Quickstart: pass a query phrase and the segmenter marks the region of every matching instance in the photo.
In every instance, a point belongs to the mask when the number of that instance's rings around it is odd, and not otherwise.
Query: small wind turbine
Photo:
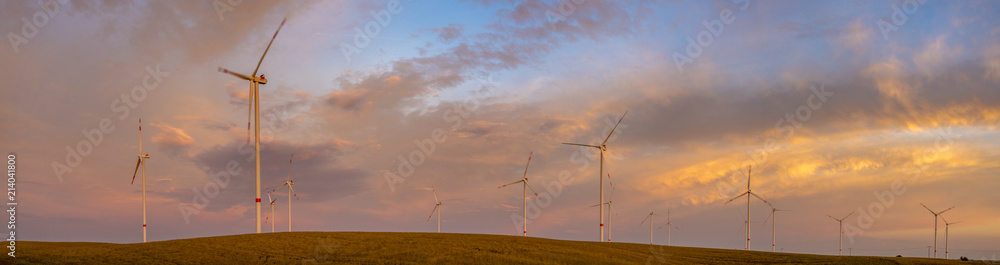
[[[640,225],[642,225],[647,220],[649,220],[650,226],[650,243],[652,246],[652,234],[653,236],[652,229],[653,220],[652,218],[655,212],[651,211],[650,212]]]
[[[260,179],[260,128],[259,124],[260,120],[259,101],[259,84],[267,84],[267,80],[262,73],[259,78],[256,75],[266,54],[278,33],[285,23],[287,19],[283,19],[264,52],[255,69],[252,75],[248,76],[234,72],[219,66],[218,71],[230,74],[244,80],[250,81],[250,91],[248,99],[251,109],[255,110],[254,115],[254,127],[255,135],[254,139],[255,155],[255,217],[256,233],[261,233],[261,223],[259,217],[261,212]],[[248,133],[250,124],[248,121]]]
[[[937,220],[939,215],[951,209],[956,208],[953,206],[939,212],[935,212],[922,203],[920,203],[922,206],[933,214],[935,219],[934,224],[934,253],[933,257],[936,258],[937,248]]]
[[[142,154],[141,126],[141,119],[139,119],[139,152],[137,164],[134,172],[131,184],[135,184],[134,183],[135,178],[141,164],[142,170],[142,194],[143,216],[143,243],[147,242],[147,236],[146,229],[147,225],[146,210],[146,194],[145,185],[146,181],[145,174],[145,159],[151,158],[149,154]]]
[[[840,242],[839,251],[839,255],[842,255],[842,247],[843,231],[843,227],[842,222],[847,218],[854,213],[852,210],[852,212],[840,219],[838,219],[832,216],[829,215],[827,216],[839,222],[840,224],[840,237],[839,235]]]
[[[748,170],[747,191],[738,196],[731,199],[724,204],[727,204],[735,200],[744,196],[747,196],[747,213],[746,217],[747,217],[745,224],[746,224],[746,235],[745,250],[749,250],[750,242],[749,230],[750,226],[749,216],[750,208],[750,196],[746,195],[751,195],[759,199],[768,205],[771,206],[769,202],[751,191],[750,186],[751,170],[752,170],[751,166],[748,166]]]
[[[772,222],[772,252],[775,252],[775,235],[776,227],[775,222],[776,224],[776,217],[775,212],[778,211],[786,211],[788,210],[778,209],[771,207],[772,211],[771,213],[765,221],[764,224],[773,217],[775,218]]]
[[[293,196],[298,200],[297,194],[294,191],[292,187],[295,181],[290,180],[290,170],[294,153],[290,157],[289,163],[288,172],[286,176],[286,181],[282,185],[278,187],[279,188],[287,186],[288,188],[288,231],[291,232],[291,200]],[[271,192],[274,192],[277,188],[276,188]]]
[[[667,246],[671,245],[670,241],[671,235],[670,237],[671,228],[673,228],[678,230],[680,229],[676,226],[672,225],[670,218],[670,211],[668,208],[667,213],[667,222],[659,227],[658,230],[664,228],[662,227],[667,227],[668,237],[668,241]]]
[[[948,242],[949,226],[952,224],[959,223],[957,222],[953,222],[949,223],[942,215],[941,219],[945,222],[946,226],[946,240],[945,244],[946,250],[946,259],[950,258],[949,257]]]
[[[436,196],[436,193],[432,185],[431,189],[436,203],[435,206],[429,216],[427,220],[428,222],[433,216],[436,210],[437,214],[438,212],[437,225],[437,232],[440,233],[440,226],[441,210],[443,210],[442,203]]]
[[[271,192],[267,192],[267,195],[270,202],[267,217],[265,218],[265,222],[266,224],[269,218],[270,217],[274,217],[273,208],[276,203],[276,199],[272,199],[271,196]],[[274,226],[275,221],[271,219],[272,233],[276,232],[275,231]]]
[[[619,120],[616,124],[603,142],[599,145],[594,145],[571,143],[563,143],[561,144],[597,148],[600,152],[600,170],[599,175],[600,189],[599,204],[604,203],[603,196],[603,181],[600,176],[604,175],[603,171],[604,167],[604,152],[607,151],[606,143],[610,138],[613,134],[615,130],[620,123],[628,112],[627,110]],[[599,207],[599,218],[600,226],[599,228],[600,232],[599,237],[600,235],[599,241],[604,241],[604,226],[603,222],[604,218],[604,214],[603,207]]]
[[[612,217],[611,214],[613,210],[613,205],[612,207],[613,200],[612,200],[615,188],[612,181],[609,179],[611,179],[610,174],[608,174],[609,182],[609,183],[612,188],[612,190],[609,196],[609,199],[607,203],[603,203],[608,206],[608,213],[609,211],[607,227],[608,227],[608,242],[612,242],[611,237],[612,239],[611,232],[611,221]],[[602,206],[599,204],[597,205],[593,205],[590,207],[595,207]],[[617,213],[615,209],[615,216],[617,216]]]
[[[518,181],[503,185],[499,186],[498,189],[503,188],[507,186],[519,183],[523,183],[523,193],[522,197],[523,203],[523,219],[524,217],[523,224],[523,236],[527,237],[526,236],[526,199],[527,197],[526,190],[530,188],[537,197],[537,193],[532,189],[528,183],[528,179],[526,176],[526,174],[533,152],[530,151],[528,161],[526,165],[522,179]]]

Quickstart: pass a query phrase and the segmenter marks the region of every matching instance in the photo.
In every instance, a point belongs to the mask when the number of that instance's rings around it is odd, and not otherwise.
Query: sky
[[[526,1],[508,0],[448,1],[50,1],[0,2],[0,30],[7,34],[1,48],[0,151],[15,155],[18,240],[142,243],[142,176],[131,182],[140,145],[150,156],[145,166],[148,239],[157,241],[255,232],[253,144],[248,144],[248,82],[218,71],[219,67],[250,75],[282,20],[287,19],[259,67],[269,82],[260,86],[262,219],[267,212],[266,193],[293,179],[292,220],[293,231],[435,232],[436,223],[427,217],[441,198],[441,232],[521,235],[522,198],[516,187],[497,188],[521,179],[530,154],[528,209],[528,236],[572,240],[599,241],[599,182],[604,181],[605,197],[614,192],[609,228],[612,242],[648,243],[650,230],[643,218],[654,211],[653,242],[667,244],[666,217],[670,212],[672,245],[743,250],[747,197],[726,202],[746,191],[748,167],[752,191],[780,210],[771,218],[771,207],[754,197],[750,205],[751,250],[769,251],[772,222],[779,251],[821,254],[838,253],[838,218],[844,217],[844,252],[859,255],[924,257],[934,241],[934,217],[922,204],[941,214],[949,223],[950,256],[995,259],[1000,252],[1000,130],[1000,3],[993,1]],[[288,231],[288,190],[276,189],[275,214],[261,230]],[[561,142],[599,144],[608,136],[603,177],[597,149],[565,145]],[[938,220],[938,254],[944,256],[944,221]]]

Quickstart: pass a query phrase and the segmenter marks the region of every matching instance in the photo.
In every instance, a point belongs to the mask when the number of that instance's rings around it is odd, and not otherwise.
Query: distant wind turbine
[[[267,195],[269,200],[269,204],[268,213],[265,219],[265,223],[267,223],[269,218],[274,217],[273,208],[275,204],[276,206],[276,199],[272,199],[271,196],[271,192],[267,192]],[[276,232],[275,231],[274,226],[275,221],[274,220],[270,220],[271,225],[272,229],[272,233]]]
[[[738,196],[731,199],[724,204],[727,204],[735,200],[744,196],[747,196],[747,213],[746,218],[747,216],[746,223],[746,235],[745,250],[749,250],[750,242],[749,228],[750,228],[749,214],[750,210],[750,196],[746,195],[751,195],[757,198],[765,203],[770,206],[772,205],[766,200],[751,191],[750,185],[751,173],[752,169],[751,166],[748,166],[748,170],[747,191]]]
[[[442,205],[443,205],[441,201],[440,202],[436,196],[436,193],[432,185],[431,189],[436,203],[435,206],[429,216],[427,220],[428,222],[433,216],[436,210],[437,214],[438,212],[437,225],[437,233],[440,233],[440,224],[441,212],[443,209]]]
[[[772,252],[775,252],[775,235],[776,227],[775,222],[776,224],[776,219],[773,220],[775,221],[772,221]],[[771,213],[765,221],[764,224],[773,217],[776,218],[775,212],[778,211],[786,211],[788,210],[778,209],[771,207],[772,210]]]
[[[256,229],[256,233],[261,233],[261,223],[259,217],[261,212],[260,179],[260,139],[259,112],[259,84],[267,84],[267,81],[263,74],[259,77],[256,76],[264,57],[272,44],[278,33],[285,23],[287,19],[283,19],[264,52],[257,65],[252,75],[248,76],[234,72],[219,66],[218,71],[230,74],[244,80],[250,81],[250,92],[248,98],[251,108],[255,110],[254,115],[255,119],[254,126],[255,135],[254,139],[255,155],[255,216],[254,215]],[[248,132],[250,124],[248,121]]]
[[[946,226],[946,240],[945,244],[946,250],[946,259],[950,258],[949,257],[948,242],[949,226],[952,224],[959,223],[956,221],[957,222],[953,222],[949,223],[942,215],[941,219],[945,222]]]
[[[839,234],[840,244],[839,255],[842,255],[842,248],[843,230],[843,226],[842,222],[847,218],[854,213],[853,210],[852,212],[840,219],[838,219],[832,216],[829,215],[827,216],[839,222],[840,224],[840,236]]]
[[[530,151],[528,161],[526,165],[522,179],[518,181],[503,185],[499,186],[498,189],[506,187],[515,184],[519,183],[523,183],[522,187],[523,191],[522,197],[523,203],[523,219],[524,217],[523,224],[523,236],[527,237],[526,236],[526,200],[527,196],[526,191],[527,189],[531,189],[537,198],[538,193],[532,189],[528,183],[528,179],[526,175],[527,170],[530,163],[533,152]]]
[[[652,235],[653,235],[652,231],[653,231],[652,227],[653,221],[652,216],[653,218],[654,213],[655,212],[651,211],[650,212],[640,225],[642,225],[647,220],[649,220],[650,226],[650,243],[652,246]]]
[[[668,237],[668,241],[667,246],[671,245],[670,241],[671,235],[670,237],[671,228],[673,228],[678,230],[680,229],[676,226],[672,225],[670,217],[670,211],[668,208],[667,213],[667,222],[663,225],[662,225],[657,229],[660,229],[664,227],[667,227]]]
[[[604,153],[607,149],[606,144],[614,132],[617,127],[621,122],[625,116],[628,112],[627,110],[619,120],[603,142],[599,145],[594,145],[571,143],[563,143],[561,144],[597,148],[600,152],[600,164],[599,181],[600,185],[599,204],[604,203],[603,196],[603,181],[601,177],[605,174],[603,173],[604,165]],[[600,236],[599,241],[604,241],[604,226],[603,222],[604,218],[604,212],[603,207],[599,207],[599,220],[600,224],[599,231],[600,231],[599,236]]]
[[[285,183],[277,188],[279,188],[287,186],[288,188],[288,231],[291,232],[291,200],[293,196],[298,200],[297,194],[294,191],[292,187],[295,181],[290,180],[290,171],[294,154],[293,153],[290,157],[288,171]],[[272,192],[276,190],[276,187]]]
[[[610,174],[608,174],[609,182],[609,183],[612,188],[612,190],[609,196],[609,198],[608,202],[604,203],[608,206],[608,221],[607,225],[608,233],[608,242],[612,242],[611,229],[611,222],[612,216],[611,216],[613,209],[615,212],[615,216],[617,216],[617,213],[612,206],[613,200],[612,200],[615,189],[615,187],[613,183],[610,179],[611,179]],[[591,207],[597,207],[602,205],[600,204],[596,205],[592,205]]]
[[[922,206],[933,214],[935,219],[934,224],[934,253],[933,257],[936,258],[937,248],[937,220],[939,215],[944,213],[945,212],[954,208],[956,208],[953,206],[939,212],[935,212],[922,203],[920,203]]]
[[[143,216],[143,243],[147,242],[147,237],[146,198],[146,194],[145,185],[146,181],[145,174],[145,165],[144,160],[150,158],[150,154],[142,154],[141,126],[141,119],[139,119],[139,152],[137,164],[134,172],[131,184],[134,184],[135,177],[138,172],[140,165],[142,168],[142,194]]]

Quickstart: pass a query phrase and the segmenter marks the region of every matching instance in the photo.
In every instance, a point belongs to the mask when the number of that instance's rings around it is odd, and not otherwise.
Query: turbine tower
[[[292,187],[295,181],[290,180],[290,170],[294,153],[290,157],[288,171],[284,184],[278,187],[279,188],[287,186],[288,188],[288,231],[291,232],[291,200],[293,196],[298,200],[297,194],[294,191]],[[273,193],[277,188],[272,191]]]
[[[271,196],[271,192],[267,192],[267,195],[270,202],[269,205],[268,213],[265,219],[265,223],[267,223],[269,218],[270,217],[274,217],[273,208],[275,204],[276,206],[276,200],[278,199],[272,199]],[[274,226],[275,221],[270,219],[271,223],[272,233],[276,232],[275,231]]]
[[[842,255],[842,247],[843,231],[843,227],[842,222],[847,218],[854,213],[852,210],[852,212],[840,219],[838,219],[832,216],[829,215],[827,216],[839,222],[840,224],[840,235],[839,237],[840,241],[839,254],[837,255]]]
[[[255,173],[255,218],[256,233],[261,233],[261,221],[259,218],[261,212],[260,179],[260,128],[259,124],[260,120],[259,101],[259,84],[267,84],[267,80],[262,73],[259,78],[256,75],[266,54],[278,33],[286,21],[286,19],[283,19],[260,59],[252,75],[248,76],[230,71],[227,69],[220,67],[217,69],[221,72],[230,74],[244,80],[250,81],[250,91],[249,95],[250,109],[254,110],[254,121]],[[248,132],[250,125],[248,121]]]
[[[957,222],[953,222],[949,223],[942,215],[941,219],[945,222],[946,226],[946,240],[945,244],[946,250],[946,259],[950,258],[949,257],[948,242],[949,226],[952,224],[959,223]]]
[[[606,144],[614,132],[617,127],[621,122],[625,116],[628,112],[627,110],[619,120],[603,142],[599,145],[594,145],[571,143],[561,143],[567,145],[572,145],[586,147],[597,148],[600,152],[600,164],[599,181],[600,185],[599,190],[599,204],[604,203],[603,196],[603,181],[601,177],[605,174],[603,173],[604,165],[604,153],[607,149]],[[604,218],[604,212],[603,207],[599,207],[599,221],[600,225],[599,230],[599,242],[604,240],[604,226],[603,222]]]
[[[772,222],[772,252],[775,252],[775,238],[776,224],[775,226],[776,221],[776,217],[775,212],[778,211],[786,211],[788,210],[778,209],[771,207],[772,211],[771,213],[765,221],[764,223],[765,225],[768,220],[771,220],[772,217],[775,218]]]
[[[143,243],[147,242],[147,237],[146,198],[146,194],[145,185],[146,181],[145,174],[145,159],[151,158],[149,154],[142,154],[141,126],[141,119],[139,119],[139,152],[137,164],[133,176],[132,181],[130,185],[133,184],[141,164],[142,170],[142,198],[143,226],[142,224],[143,232]]]
[[[603,204],[607,204],[608,212],[607,224],[608,236],[607,238],[609,243],[612,241],[611,230],[612,211],[614,211],[615,216],[617,216],[617,211],[614,209],[612,205],[613,201],[613,195],[616,187],[610,179],[611,179],[610,174],[608,174],[609,182],[609,183],[612,188],[612,190],[609,196],[609,201]],[[597,205],[593,205],[590,207],[597,207],[602,206],[599,204]]]
[[[523,236],[527,237],[526,236],[526,200],[527,196],[526,191],[527,189],[531,189],[537,198],[537,193],[532,189],[528,183],[528,178],[527,180],[526,174],[533,152],[530,152],[528,160],[521,180],[507,184],[499,186],[498,189],[503,188],[507,186],[519,183],[523,183],[522,187],[523,193],[522,197],[523,203]]]
[[[436,204],[428,218],[427,221],[429,221],[436,211],[438,213],[437,224],[437,233],[440,233],[440,224],[441,212],[443,209],[442,205],[443,205],[441,201],[440,202],[436,196],[436,193],[433,187],[433,185],[431,188]]]
[[[649,220],[650,226],[650,233],[649,231],[650,239],[650,243],[652,246],[652,238],[653,232],[652,234],[653,229],[652,228],[653,220],[652,218],[654,214],[653,211],[650,211],[650,212],[643,221],[643,222],[639,224],[642,225],[647,220]]]
[[[749,233],[750,223],[749,219],[750,217],[750,196],[746,195],[751,195],[757,198],[765,203],[769,206],[773,206],[766,200],[751,191],[750,184],[751,173],[752,169],[751,166],[748,166],[748,170],[747,191],[738,196],[731,199],[724,204],[727,204],[735,200],[744,196],[747,196],[747,208],[746,223],[745,221],[746,227],[746,235],[745,250],[749,250],[750,242],[750,237]]]
[[[667,227],[668,237],[668,241],[667,246],[669,246],[671,245],[670,241],[671,235],[670,237],[671,228],[678,229],[679,231],[679,228],[673,225],[672,224],[670,218],[670,211],[668,208],[667,213],[667,222],[663,225],[662,225],[657,229],[662,229],[663,227]]]
[[[936,258],[937,248],[937,220],[939,215],[944,213],[945,212],[954,208],[954,206],[939,212],[935,212],[922,203],[920,203],[922,206],[933,214],[935,219],[934,222],[934,243],[933,247],[934,251],[933,257]]]

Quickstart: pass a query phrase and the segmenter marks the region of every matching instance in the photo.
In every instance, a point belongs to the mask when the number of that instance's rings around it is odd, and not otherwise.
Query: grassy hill
[[[861,257],[856,256],[846,257],[682,247],[649,246],[644,244],[584,242],[513,236],[468,234],[349,232],[286,232],[279,233],[251,234],[127,244],[71,242],[17,242],[17,258],[3,257],[3,264],[277,264],[317,264],[340,263],[373,264],[665,264],[865,264],[970,264],[966,262],[919,258]]]

